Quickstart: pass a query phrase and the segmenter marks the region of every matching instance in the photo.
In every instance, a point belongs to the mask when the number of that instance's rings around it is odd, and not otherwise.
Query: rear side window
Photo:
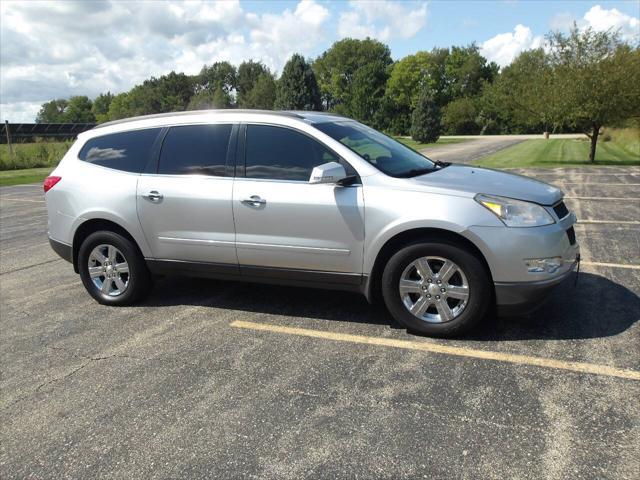
[[[230,124],[217,124],[213,125],[195,125],[172,127],[165,137],[161,150],[158,173],[163,174],[192,175],[225,176],[227,150],[232,128]]]
[[[149,160],[152,147],[161,128],[147,129],[115,133],[89,139],[81,149],[78,156],[80,160],[102,166],[128,172],[141,173]]]
[[[246,135],[246,178],[254,178],[283,180],[308,181],[314,167],[326,163],[340,160],[336,155],[320,143],[301,133],[287,128],[263,125],[248,125]]]

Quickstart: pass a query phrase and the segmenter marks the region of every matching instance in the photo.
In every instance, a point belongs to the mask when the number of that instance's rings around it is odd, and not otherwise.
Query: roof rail
[[[256,110],[248,109],[211,109],[209,110],[200,110],[163,113],[139,116],[105,122],[94,127],[96,129],[109,126],[150,119],[161,118],[175,117],[191,115],[202,115],[214,113],[219,114],[244,113],[274,115],[303,119],[304,118],[300,113],[289,111]],[[313,112],[317,114],[321,112]]]

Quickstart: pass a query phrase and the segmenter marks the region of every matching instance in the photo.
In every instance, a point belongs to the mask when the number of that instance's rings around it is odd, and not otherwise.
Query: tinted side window
[[[98,165],[128,172],[140,173],[147,163],[154,142],[161,128],[139,130],[123,132],[96,137],[87,141],[80,151],[78,156],[81,160]]]
[[[158,174],[168,174],[225,176],[225,170],[227,151],[232,125],[219,125],[194,125],[174,127],[170,129],[165,138],[161,150]]]
[[[248,125],[246,136],[246,177],[283,180],[308,181],[313,168],[324,163],[338,160],[337,156],[318,142],[303,134],[290,129],[272,126],[260,125]]]

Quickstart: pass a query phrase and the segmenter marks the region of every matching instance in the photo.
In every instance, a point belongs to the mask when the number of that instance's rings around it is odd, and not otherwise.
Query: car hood
[[[454,164],[431,173],[409,179],[421,186],[429,186],[467,192],[473,194],[481,193],[501,196],[533,202],[543,205],[552,205],[556,203],[562,198],[563,194],[561,190],[551,185],[525,176],[490,169]]]

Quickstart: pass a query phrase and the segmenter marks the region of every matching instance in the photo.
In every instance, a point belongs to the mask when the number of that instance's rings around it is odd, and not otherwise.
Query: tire
[[[113,306],[122,306],[134,304],[149,292],[151,285],[151,277],[143,257],[134,243],[126,237],[111,231],[99,231],[91,234],[82,242],[78,255],[78,268],[83,283],[89,294],[101,304]]]
[[[490,277],[483,263],[472,253],[462,245],[433,241],[427,241],[409,245],[396,252],[389,260],[383,272],[381,286],[385,304],[393,317],[409,330],[435,337],[448,338],[458,336],[472,329],[484,316],[493,300],[493,291]],[[432,278],[422,278],[420,271],[424,276]],[[415,313],[411,313],[410,308],[414,309]]]

